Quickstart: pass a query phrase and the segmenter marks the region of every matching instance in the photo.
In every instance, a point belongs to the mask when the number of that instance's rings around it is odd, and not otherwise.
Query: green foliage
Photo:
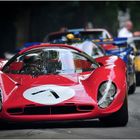
[[[87,22],[91,22],[93,23],[93,27],[98,28],[106,28],[111,33],[115,36],[117,35],[118,25],[118,10],[122,10],[125,11],[127,7],[128,8],[130,9],[131,18],[134,24],[134,30],[140,30],[140,26],[139,22],[140,16],[140,7],[139,9],[140,2],[138,1],[60,1],[52,1],[46,2],[35,2],[23,4],[24,3],[16,5],[18,7],[14,6],[14,11],[18,11],[17,18],[22,16],[25,11],[29,10],[30,16],[30,21],[29,34],[30,38],[29,41],[42,41],[45,36],[49,33],[51,32],[58,31],[61,27],[76,28],[80,28],[84,27]]]

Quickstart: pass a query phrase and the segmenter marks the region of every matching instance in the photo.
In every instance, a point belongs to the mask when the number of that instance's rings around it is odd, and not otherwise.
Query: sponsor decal
[[[74,98],[75,92],[72,88],[64,86],[50,85],[42,85],[40,86],[30,88],[25,91],[24,90],[23,97],[26,99],[33,102],[46,105],[51,105],[58,104],[66,100],[68,100],[72,98],[73,96]]]

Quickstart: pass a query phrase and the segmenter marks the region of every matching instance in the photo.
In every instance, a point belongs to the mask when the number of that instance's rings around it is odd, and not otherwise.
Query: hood
[[[19,83],[20,85],[30,87],[38,85],[49,84],[63,85],[65,86],[70,85],[68,86],[78,84],[79,80],[78,82],[78,74],[70,74],[64,75],[66,74],[62,75],[42,75],[34,77],[30,75],[22,75],[10,74],[9,76],[15,81]]]
[[[36,78],[33,78],[29,76],[25,76],[22,78],[20,79],[22,80],[16,89],[10,93],[10,94],[5,102],[7,105],[7,107],[17,107],[24,106],[32,104],[41,105],[55,105],[63,103],[78,103],[76,102],[85,103],[85,102],[92,103],[94,102],[92,98],[88,94],[85,90],[84,86],[78,81],[78,75],[73,76],[71,75],[62,76],[58,75],[54,76],[50,75],[48,76],[40,76]],[[14,77],[16,81],[17,78],[18,77]]]

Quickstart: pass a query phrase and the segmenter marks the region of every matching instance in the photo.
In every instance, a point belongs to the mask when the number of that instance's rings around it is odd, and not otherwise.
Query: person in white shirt
[[[140,36],[140,32],[138,31],[133,33],[132,31],[133,27],[133,23],[129,20],[125,22],[125,26],[121,29],[120,30],[118,34],[118,37],[127,37],[128,39],[138,36]],[[137,51],[134,41],[132,41],[129,45],[133,48],[135,52]]]
[[[125,25],[122,29],[121,28],[118,34],[118,37],[127,37],[128,38],[133,37],[133,33],[131,32],[133,28],[133,23],[131,21],[127,21],[126,20]]]

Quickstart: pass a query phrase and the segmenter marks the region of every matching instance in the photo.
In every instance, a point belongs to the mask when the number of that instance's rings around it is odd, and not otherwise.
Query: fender
[[[93,97],[96,102],[97,102],[97,95],[99,87],[102,82],[109,81],[113,82],[116,85],[117,89],[117,98],[120,100],[114,104],[118,105],[122,103],[122,100],[123,102],[125,98],[127,93],[127,88],[126,71],[126,67],[124,61],[120,59],[116,59],[113,64],[112,60],[110,63],[110,57],[101,57],[103,58],[98,58],[98,62],[101,62],[103,65],[93,71],[90,76],[83,80],[82,81],[83,84],[85,88],[88,92],[90,95],[91,93]],[[119,57],[114,56],[117,58]],[[92,88],[87,88],[90,87]]]
[[[3,100],[6,100],[12,91],[16,88],[17,88],[18,83],[12,79],[7,75],[1,71],[0,72],[0,87],[2,91],[3,95],[2,93],[3,97]]]

